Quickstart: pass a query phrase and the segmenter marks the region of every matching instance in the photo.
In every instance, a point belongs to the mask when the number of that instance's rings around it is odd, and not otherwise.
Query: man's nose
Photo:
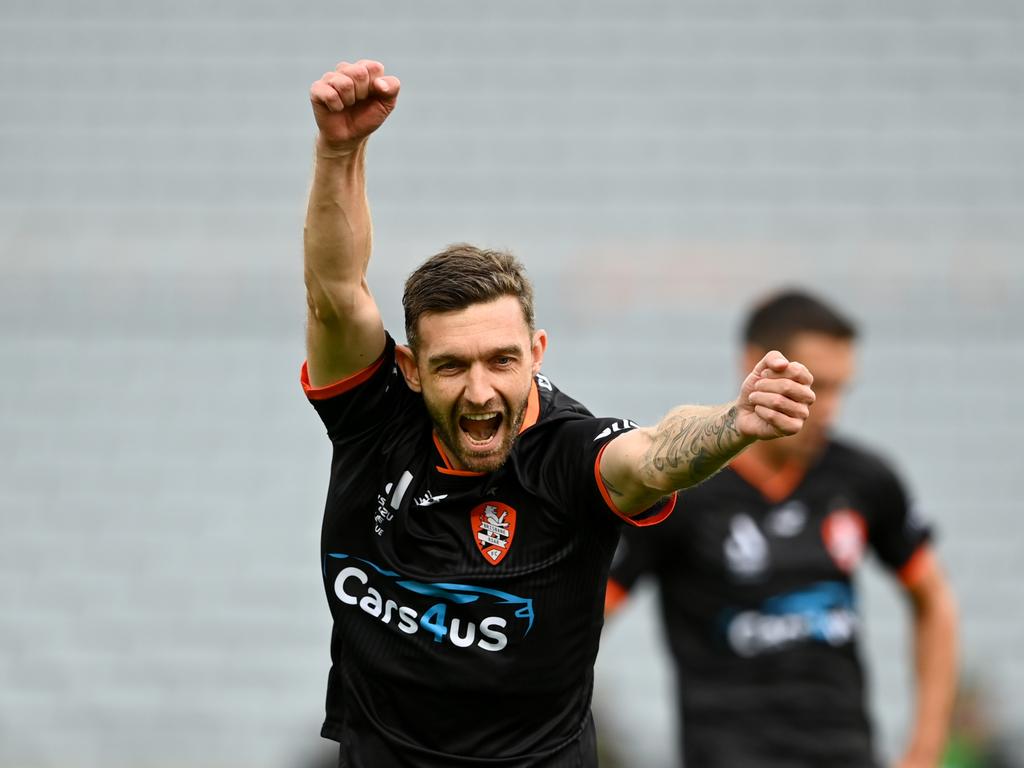
[[[492,401],[495,391],[486,370],[482,366],[474,365],[468,371],[465,393],[465,398],[471,405],[481,407]]]

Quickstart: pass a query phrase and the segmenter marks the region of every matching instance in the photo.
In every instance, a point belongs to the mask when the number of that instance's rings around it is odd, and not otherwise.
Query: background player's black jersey
[[[645,572],[657,578],[664,624],[677,669],[686,765],[698,768],[761,768],[765,766],[873,766],[870,731],[864,705],[864,687],[857,649],[858,619],[851,574],[869,545],[887,567],[910,579],[915,554],[930,534],[909,512],[904,491],[895,475],[877,458],[847,444],[832,441],[818,463],[804,475],[795,470],[769,475],[750,455],[742,455],[719,474],[682,495],[681,510],[652,536],[638,530],[625,535],[613,566],[610,592],[628,588]]]
[[[453,470],[437,442],[420,394],[410,391],[394,363],[394,342],[389,336],[384,354],[374,366],[329,388],[311,389],[303,371],[304,385],[333,442],[334,452],[322,532],[322,570],[334,623],[324,736],[341,742],[342,764],[357,768],[489,766],[596,766],[590,708],[593,669],[603,617],[604,587],[620,529],[595,470],[601,448],[632,422],[596,419],[542,376],[535,377],[523,428],[504,467],[489,474]],[[644,522],[655,522],[668,514],[670,503],[645,514]]]

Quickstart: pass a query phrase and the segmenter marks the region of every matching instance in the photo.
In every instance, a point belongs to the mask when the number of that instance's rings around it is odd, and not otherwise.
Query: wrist
[[[364,153],[367,137],[351,141],[331,142],[321,133],[317,135],[315,151],[318,160],[350,160],[360,158]]]
[[[747,420],[739,418],[744,414],[744,408],[739,397],[737,400],[727,406],[725,421],[727,425],[731,427],[732,438],[738,453],[759,440],[760,436],[755,432],[748,432]],[[751,410],[748,405],[747,410]]]

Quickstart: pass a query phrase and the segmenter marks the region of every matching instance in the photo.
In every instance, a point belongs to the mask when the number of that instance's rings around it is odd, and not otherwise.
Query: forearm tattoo
[[[734,405],[725,412],[695,412],[693,407],[685,406],[671,413],[656,427],[652,444],[644,456],[641,466],[642,472],[662,474],[671,479],[673,487],[684,487],[697,483],[713,474],[746,444],[736,426],[737,409]]]

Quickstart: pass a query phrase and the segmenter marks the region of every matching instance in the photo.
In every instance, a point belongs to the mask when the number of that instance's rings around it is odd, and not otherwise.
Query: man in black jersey
[[[589,767],[597,765],[590,701],[608,570],[622,521],[643,526],[666,518],[675,502],[674,490],[701,481],[749,443],[798,432],[814,398],[808,369],[773,351],[753,366],[735,401],[719,407],[679,406],[655,427],[641,428],[626,419],[595,418],[539,373],[547,336],[534,327],[532,291],[517,261],[508,254],[459,244],[431,258],[409,277],[404,295],[407,347],[387,335],[365,279],[372,235],[363,174],[366,139],[394,109],[400,85],[378,62],[343,63],[311,86],[311,101],[319,132],[305,234],[305,276],[308,298],[307,359],[301,382],[332,440],[333,457],[322,531],[322,572],[334,624],[323,736],[340,741],[340,765],[350,768]]]
[[[830,436],[844,390],[854,371],[854,325],[818,299],[799,291],[778,294],[754,309],[745,326],[745,361],[771,348],[802,360],[814,374],[815,407],[800,434],[752,446],[713,478],[681,496],[682,510],[653,536],[625,535],[614,563],[607,599],[611,611],[643,573],[657,579],[664,625],[676,666],[684,762],[691,768],[869,768],[875,765],[856,643],[858,623],[851,577],[867,546],[899,577],[912,607],[917,679],[915,724],[900,768],[934,768],[939,764],[955,688],[956,624],[953,599],[929,546],[930,530],[910,510],[902,485],[885,463],[868,451]]]

